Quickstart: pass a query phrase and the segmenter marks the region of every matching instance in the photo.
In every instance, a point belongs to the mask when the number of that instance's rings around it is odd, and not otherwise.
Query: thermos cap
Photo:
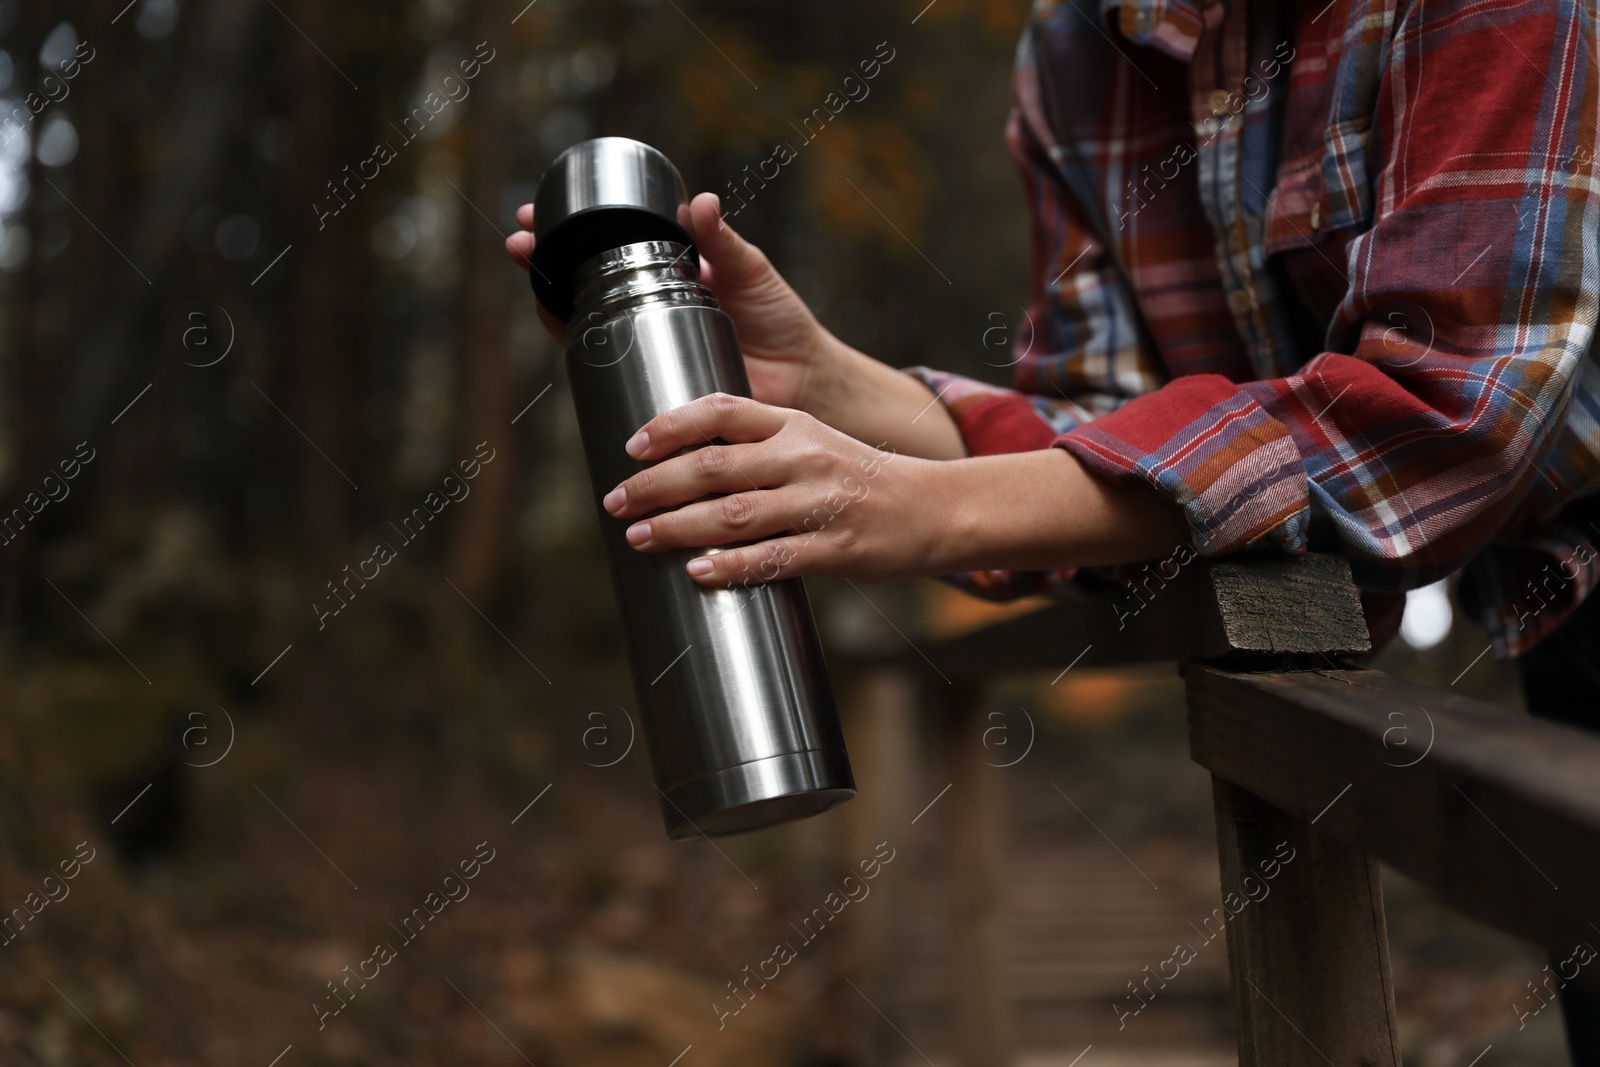
[[[541,302],[563,322],[573,315],[575,274],[579,265],[597,255],[628,244],[645,241],[672,241],[693,247],[693,238],[686,227],[688,195],[681,174],[662,152],[641,142],[623,137],[601,137],[576,144],[559,155],[546,170],[535,193],[534,233],[537,239],[530,272],[531,286]]]

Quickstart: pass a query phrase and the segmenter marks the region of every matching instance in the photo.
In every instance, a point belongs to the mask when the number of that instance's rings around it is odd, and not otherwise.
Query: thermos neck
[[[653,304],[717,306],[711,290],[699,282],[698,258],[691,246],[669,241],[646,241],[624,245],[597,255],[578,265],[575,274],[573,325],[610,318],[626,310]]]

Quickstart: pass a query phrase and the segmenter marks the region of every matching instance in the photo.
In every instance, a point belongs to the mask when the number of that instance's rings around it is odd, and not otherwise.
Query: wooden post
[[[1327,1062],[1335,1067],[1401,1067],[1399,1042],[1378,863],[1223,779],[1213,779],[1224,908],[1233,916],[1225,926],[1241,1067]]]
[[[846,681],[843,719],[859,795],[843,809],[848,814],[842,863],[850,868],[873,855],[878,844],[887,840],[897,851],[897,862],[883,869],[872,885],[871,897],[849,912],[852,980],[860,992],[844,989],[841,994],[853,1014],[854,1061],[868,1065],[892,1061],[904,1043],[877,1009],[893,1013],[893,997],[888,975],[901,887],[913,862],[908,837],[912,801],[917,793],[917,706],[922,692],[914,676],[904,665],[861,667]]]
[[[1231,985],[1242,1067],[1326,1062],[1333,1067],[1399,1067],[1401,1061],[1378,864],[1363,853],[1323,835],[1301,817],[1293,817],[1226,779],[1212,778]],[[1261,558],[1214,564],[1207,573],[1225,641],[1219,658],[1286,667],[1299,659],[1333,667],[1333,656],[1370,647],[1358,597],[1344,559],[1312,556],[1299,559]],[[1190,690],[1191,723],[1196,691]]]
[[[1338,662],[1371,648],[1347,562],[1337,557],[1311,555],[1199,561],[1162,584],[1158,600],[1131,626],[1109,631],[1106,612],[1128,608],[1124,595],[1082,590],[1068,601],[921,647],[954,686],[932,687],[926,704],[940,703],[938,775],[916,802],[950,788],[938,803],[950,880],[950,980],[958,1061],[964,1067],[1008,1063],[1012,1038],[1000,948],[998,784],[982,763],[979,684],[1006,672],[1180,659],[1187,684],[1191,755],[1213,778],[1228,955],[1243,1066],[1328,1063],[1330,1067],[1399,1067],[1400,1059],[1378,860],[1393,864],[1471,917],[1565,955],[1592,920],[1583,905],[1600,895],[1600,801],[1593,788],[1600,741],[1586,733]],[[910,656],[878,650],[856,662],[923,670]]]
[[[1011,1009],[1006,972],[1000,895],[999,891],[1003,813],[997,779],[985,762],[979,714],[982,692],[976,684],[960,683],[940,690],[940,744],[950,790],[940,802],[946,831],[949,906],[949,984],[955,1027],[957,1062],[964,1067],[1009,1067],[1013,1059]]]

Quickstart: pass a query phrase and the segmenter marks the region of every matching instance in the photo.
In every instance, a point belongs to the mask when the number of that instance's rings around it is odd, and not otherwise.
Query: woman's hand
[[[811,573],[878,582],[939,573],[944,569],[946,524],[934,485],[946,464],[880,451],[831,428],[805,413],[726,394],[712,394],[650,420],[626,446],[631,457],[661,461],[626,480],[603,499],[606,510],[617,518],[644,517],[627,529],[628,542],[645,552],[740,544],[690,561],[686,570],[703,585],[722,587]],[[685,446],[703,446],[675,456]]]
[[[637,520],[627,530],[629,544],[645,553],[733,545],[689,561],[687,572],[704,586],[723,587],[809,574],[873,581],[903,580],[969,570],[1061,568],[1160,559],[1190,537],[1184,513],[1167,498],[1140,484],[1114,485],[1093,474],[1064,448],[950,460],[923,459],[869,446],[807,414],[725,394],[711,394],[650,420],[625,446],[632,458],[656,462],[608,492],[602,504],[613,517]]]
[[[788,408],[804,408],[808,383],[814,363],[839,346],[759,249],[742,238],[720,217],[720,201],[714,193],[701,193],[688,205],[688,223],[700,255],[700,281],[710,287],[735,326],[755,399],[762,402]],[[534,248],[532,205],[521,206],[516,215],[524,230],[507,238],[506,250],[516,262],[527,268]],[[566,327],[540,305],[541,320],[563,346],[567,345]]]
[[[754,398],[762,403],[805,411],[862,442],[886,442],[901,455],[953,460],[967,454],[951,416],[918,381],[846,345],[824,328],[760,250],[746,241],[721,219],[718,197],[703,192],[679,212],[701,255],[701,276],[734,324]],[[522,205],[516,216],[523,229],[507,238],[506,250],[515,262],[527,269],[535,246],[533,205]],[[540,304],[538,311],[542,322],[564,348],[568,345],[567,327]]]

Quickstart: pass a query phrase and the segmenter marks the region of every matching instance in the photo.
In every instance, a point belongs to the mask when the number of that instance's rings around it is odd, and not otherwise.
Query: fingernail
[[[714,562],[709,557],[699,557],[690,561],[685,568],[690,576],[699,577],[710,573],[714,568]]]
[[[641,430],[628,440],[625,445],[625,450],[629,455],[637,457],[648,449],[650,439],[648,433]]]
[[[719,220],[721,219],[722,211],[720,197],[718,194],[713,193],[713,201],[715,213]]]
[[[626,538],[631,545],[637,547],[649,541],[651,537],[651,529],[649,523],[636,523],[626,531]]]
[[[603,507],[609,512],[614,514],[621,510],[625,504],[627,495],[624,487],[619,485],[607,494],[602,501]]]

